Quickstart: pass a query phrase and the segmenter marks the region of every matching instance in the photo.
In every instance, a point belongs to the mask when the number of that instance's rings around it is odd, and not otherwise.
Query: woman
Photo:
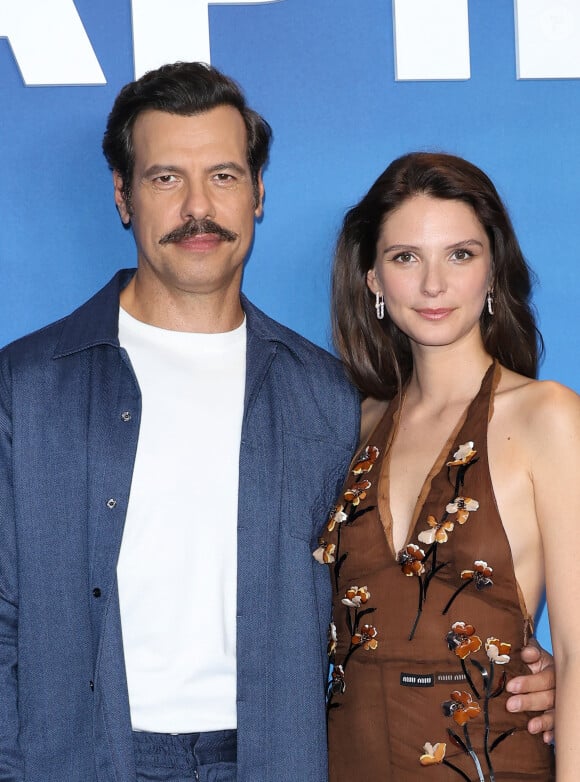
[[[532,620],[547,584],[559,692],[556,725],[558,781],[578,779],[576,695],[580,690],[580,667],[573,662],[580,636],[574,617],[580,592],[575,556],[575,509],[580,503],[580,399],[559,384],[535,381],[540,340],[529,305],[530,275],[505,209],[489,177],[470,163],[450,155],[415,153],[394,161],[344,220],[334,267],[333,298],[336,343],[351,378],[367,398],[363,406],[362,447],[317,554],[330,564],[335,596],[330,648],[334,668],[329,689],[330,782],[389,780],[554,780],[552,749],[526,731],[527,716],[506,713],[505,680],[526,671],[520,652],[532,631]]]

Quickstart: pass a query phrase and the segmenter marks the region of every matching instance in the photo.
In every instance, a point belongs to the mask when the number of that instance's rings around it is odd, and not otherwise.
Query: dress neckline
[[[479,398],[488,382],[496,387],[498,381],[492,382],[490,377],[495,376],[498,365],[497,359],[493,361],[484,374],[478,390],[472,399],[468,402],[448,437],[443,443],[441,448],[423,482],[415,504],[402,547],[396,552],[393,540],[393,519],[390,502],[390,469],[392,444],[398,432],[405,395],[405,391],[391,400],[382,420],[376,428],[377,433],[390,418],[392,422],[381,466],[377,492],[377,507],[379,519],[383,528],[387,544],[392,556],[397,559],[399,551],[409,544],[414,534],[420,512],[429,493],[433,478],[440,472],[448,458],[449,452],[453,444],[466,421],[473,405]]]

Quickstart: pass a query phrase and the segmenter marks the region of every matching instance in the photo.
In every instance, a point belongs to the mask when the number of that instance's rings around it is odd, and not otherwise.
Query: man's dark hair
[[[232,106],[241,113],[247,132],[247,152],[256,205],[259,200],[259,173],[267,161],[272,132],[270,126],[259,114],[248,107],[240,87],[231,79],[210,65],[197,62],[176,62],[146,73],[139,79],[124,86],[118,95],[109,116],[102,146],[103,152],[111,169],[119,173],[123,182],[123,194],[127,205],[131,200],[131,186],[134,164],[133,127],[139,114],[148,110],[155,110],[183,116],[192,116],[223,105]]]
[[[410,378],[413,364],[409,339],[395,325],[386,312],[383,320],[377,320],[374,309],[374,297],[367,286],[367,273],[374,265],[379,234],[386,217],[414,195],[425,195],[439,199],[457,200],[469,205],[486,232],[491,247],[494,314],[490,315],[484,306],[479,321],[485,350],[507,368],[529,377],[536,377],[538,360],[542,353],[543,343],[529,302],[532,276],[524,258],[505,206],[488,176],[474,165],[459,157],[438,153],[416,152],[396,159],[379,177],[362,200],[346,214],[338,241],[333,270],[332,299],[333,334],[336,346],[351,379],[363,394],[380,399],[391,399]]]

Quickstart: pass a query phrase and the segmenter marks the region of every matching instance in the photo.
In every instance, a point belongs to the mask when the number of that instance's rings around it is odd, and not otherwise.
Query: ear
[[[255,217],[258,219],[262,217],[263,213],[263,205],[265,190],[263,182],[262,173],[261,169],[258,174],[258,200],[254,210]]]
[[[376,293],[381,291],[381,288],[377,280],[374,268],[372,268],[367,272],[366,279],[367,285],[373,294],[377,294]]]
[[[114,170],[113,173],[114,195],[116,206],[121,220],[126,227],[131,223],[131,215],[128,209],[123,191],[123,179],[118,171]]]

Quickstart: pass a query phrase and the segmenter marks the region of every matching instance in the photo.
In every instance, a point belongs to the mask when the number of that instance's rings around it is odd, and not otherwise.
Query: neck
[[[470,400],[477,392],[484,374],[493,360],[481,343],[474,349],[474,344],[462,346],[457,345],[437,347],[413,346],[413,372],[407,388],[406,400],[415,405],[423,405],[440,409]]]
[[[224,333],[233,330],[241,325],[244,315],[241,304],[239,288],[232,288],[226,291],[215,291],[204,293],[199,293],[161,288],[152,289],[142,284],[138,272],[121,293],[120,303],[124,310],[136,319],[153,326],[169,330],[196,333]]]

